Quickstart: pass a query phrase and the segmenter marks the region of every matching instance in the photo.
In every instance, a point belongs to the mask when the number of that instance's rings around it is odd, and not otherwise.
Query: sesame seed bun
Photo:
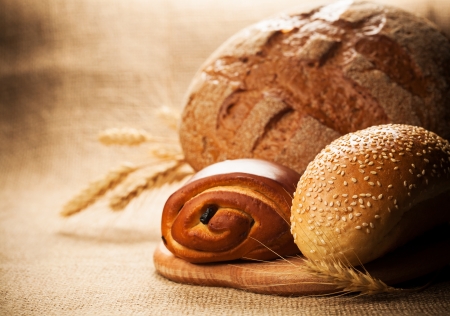
[[[342,136],[323,149],[308,166],[298,184],[291,210],[291,231],[298,247],[307,258],[314,259],[335,258],[357,265],[371,261],[385,254],[437,225],[450,221],[450,147],[449,142],[435,134],[420,127],[396,124],[389,124],[372,127]]]

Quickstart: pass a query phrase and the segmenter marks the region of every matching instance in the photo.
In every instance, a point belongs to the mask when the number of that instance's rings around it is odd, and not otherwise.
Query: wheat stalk
[[[116,194],[111,197],[110,202],[110,207],[114,210],[121,210],[125,208],[129,203],[133,199],[143,192],[146,189],[159,187],[167,183],[172,183],[181,180],[193,172],[181,172],[179,171],[184,164],[185,166],[185,162],[182,158],[178,160],[174,161],[172,165],[164,170],[152,173],[150,175],[140,179],[136,181],[131,185],[126,188],[121,188]]]
[[[369,295],[385,293],[390,293],[404,291],[403,289],[394,288],[387,285],[382,281],[373,277],[366,271],[364,272],[357,270],[353,267],[349,266],[338,260],[319,260],[315,261],[309,260],[304,260],[306,270],[313,275],[321,279],[334,285],[339,289],[347,293],[359,293]]]
[[[166,106],[161,106],[158,110],[157,114],[160,117],[164,120],[168,126],[174,130],[177,130],[178,126],[178,122],[179,122],[181,117],[181,113],[175,110],[174,108]]]
[[[163,160],[170,160],[175,161],[184,160],[184,156],[183,153],[180,148],[175,147],[170,145],[170,144],[165,145],[167,146],[156,146],[150,150],[150,155],[153,157]]]
[[[125,163],[117,168],[110,171],[102,178],[92,182],[84,189],[77,195],[70,200],[64,205],[62,210],[60,214],[63,216],[69,216],[79,212],[87,207],[93,203],[100,197],[104,195],[107,191],[112,189],[120,183],[131,173],[140,168],[131,164]]]
[[[130,128],[112,128],[103,131],[99,133],[98,138],[100,142],[106,145],[124,145],[133,146],[155,139],[145,131],[140,129]]]

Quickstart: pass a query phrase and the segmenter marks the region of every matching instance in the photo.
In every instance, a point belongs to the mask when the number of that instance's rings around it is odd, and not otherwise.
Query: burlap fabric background
[[[160,239],[159,223],[162,204],[176,186],[168,186],[144,194],[121,213],[110,212],[105,201],[101,201],[85,212],[66,220],[59,217],[58,213],[63,203],[87,183],[123,161],[142,161],[149,155],[146,149],[106,148],[96,141],[97,132],[105,128],[128,126],[145,129],[154,134],[177,135],[157,118],[156,111],[162,104],[180,109],[183,95],[195,71],[213,50],[236,31],[267,16],[297,6],[312,6],[299,0],[210,1],[206,0],[73,0],[0,0],[0,314],[5,315],[209,315],[232,314],[241,315],[338,314],[447,314],[450,309],[450,283],[447,278],[423,292],[404,295],[349,298],[288,298],[259,295],[231,289],[202,287],[176,284],[157,275],[152,262],[152,254]],[[423,2],[405,0],[397,5],[428,16],[450,33],[450,6],[448,0]]]

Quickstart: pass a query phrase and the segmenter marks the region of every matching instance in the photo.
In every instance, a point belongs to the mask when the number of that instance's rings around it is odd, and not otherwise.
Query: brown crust
[[[299,182],[292,206],[291,229],[297,244],[304,255],[311,259],[336,258],[355,265],[371,261],[398,247],[435,226],[450,221],[450,144],[439,136],[422,128],[404,125],[381,125],[345,135],[326,146],[307,167]]]
[[[235,35],[212,55],[196,75],[189,90],[180,131],[180,138],[187,161],[197,170],[217,161],[247,157],[261,158],[281,163],[302,173],[306,166],[323,147],[341,135],[371,126],[387,123],[401,123],[422,126],[446,138],[450,137],[450,109],[447,105],[450,101],[450,41],[426,20],[392,7],[363,2],[341,7],[335,4],[319,8],[308,13],[286,15],[266,20],[250,27]]]
[[[277,255],[288,256],[299,252],[289,231],[290,206],[295,185],[300,177],[298,173],[285,167],[265,161],[250,159],[226,161],[209,166],[195,175],[187,184],[172,195],[165,204],[162,217],[162,236],[166,246],[174,255],[193,263],[216,262],[245,258],[263,260],[276,259]],[[208,207],[214,209],[214,214],[205,224],[200,218]]]

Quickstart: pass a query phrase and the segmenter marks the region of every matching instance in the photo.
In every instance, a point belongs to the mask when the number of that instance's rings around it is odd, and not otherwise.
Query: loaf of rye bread
[[[352,3],[348,1],[320,7],[307,13],[284,15],[265,20],[241,31],[226,42],[207,60],[196,75],[188,91],[180,129],[180,139],[187,161],[197,170],[218,161],[240,158],[261,158],[279,163],[302,173],[308,164],[323,147],[342,135],[374,125],[389,123],[400,123],[421,126],[446,138],[450,137],[450,40],[427,20],[396,8],[366,2]]]

